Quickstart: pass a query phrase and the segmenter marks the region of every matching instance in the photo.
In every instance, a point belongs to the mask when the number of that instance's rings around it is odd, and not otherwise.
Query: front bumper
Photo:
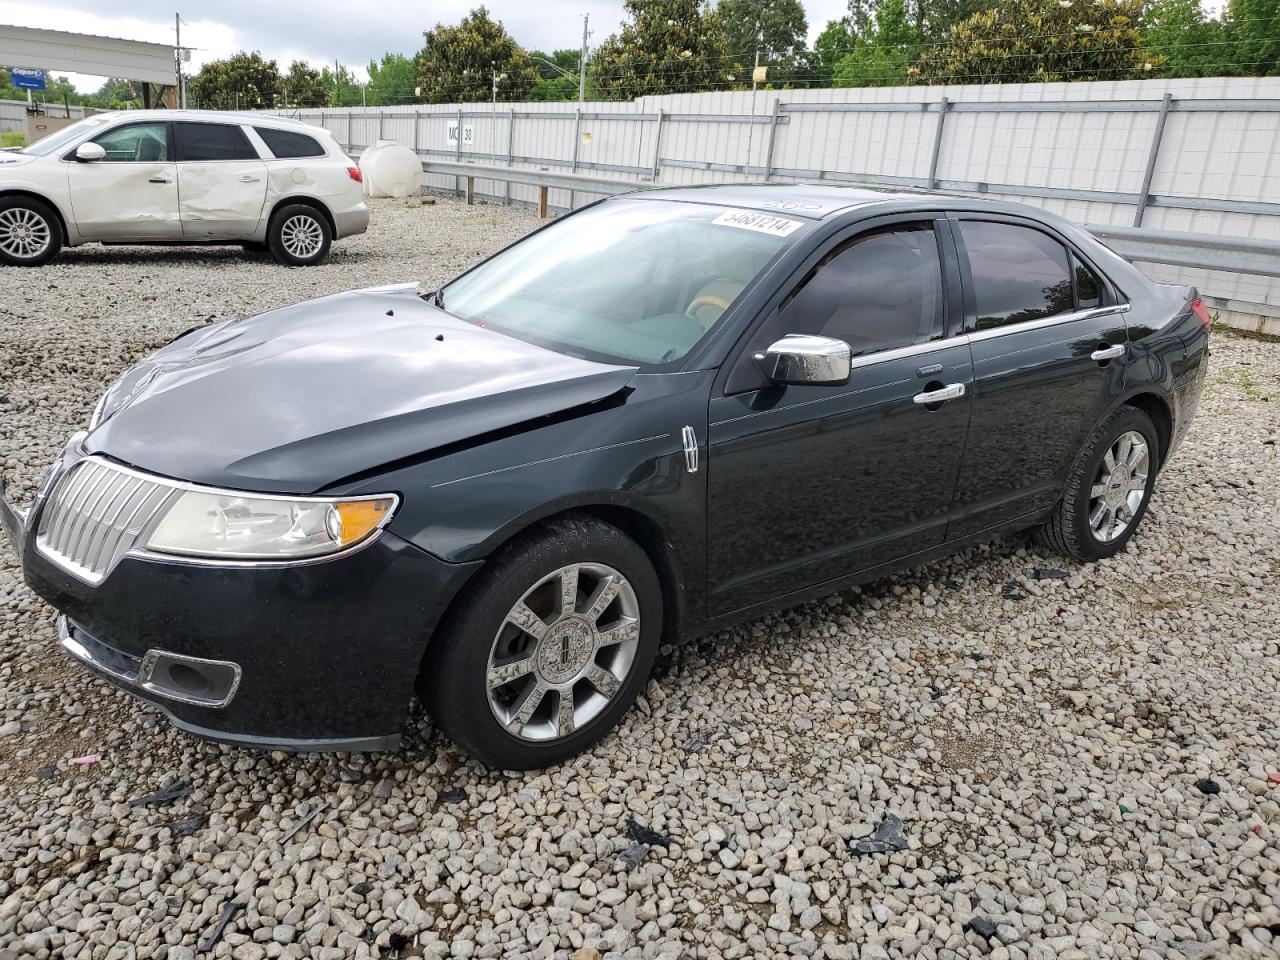
[[[60,611],[61,645],[76,660],[127,692],[162,709],[179,728],[202,737],[253,747],[295,750],[378,750],[396,747],[427,642],[450,600],[480,564],[447,564],[387,531],[367,546],[329,561],[295,566],[210,565],[128,556],[96,587],[75,577],[35,548],[41,501],[25,516],[6,503],[0,483],[0,519],[18,551],[27,585]],[[172,676],[191,677],[186,668],[212,662],[213,691],[144,670],[159,657],[179,664]]]

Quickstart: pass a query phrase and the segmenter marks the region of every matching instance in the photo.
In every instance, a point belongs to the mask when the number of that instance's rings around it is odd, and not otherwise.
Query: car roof
[[[620,195],[629,198],[699,203],[733,207],[814,220],[823,220],[855,209],[878,204],[892,204],[895,211],[931,210],[971,211],[1008,214],[1031,218],[1060,228],[1065,221],[1046,210],[1014,202],[967,197],[924,191],[900,191],[804,182],[789,184],[758,184],[744,183],[646,189]]]
[[[629,199],[650,199],[709,204],[742,208],[819,220],[855,207],[892,200],[919,200],[922,195],[897,193],[856,187],[799,183],[795,184],[729,184],[651,189],[625,194]]]
[[[232,123],[274,127],[285,129],[305,129],[309,131],[319,130],[325,132],[323,128],[313,126],[299,119],[276,115],[226,111],[157,108],[150,110],[131,110],[115,112],[110,115],[112,122],[132,121],[147,117],[158,119]]]

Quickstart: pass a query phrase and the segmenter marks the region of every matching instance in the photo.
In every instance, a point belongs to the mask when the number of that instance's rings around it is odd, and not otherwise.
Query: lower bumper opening
[[[127,686],[134,687],[156,697],[189,705],[217,709],[229,704],[238,690],[242,672],[239,665],[230,661],[203,659],[156,649],[149,650],[143,657],[137,658],[106,645],[78,627],[74,622],[63,616],[58,621],[60,645],[74,658]]]

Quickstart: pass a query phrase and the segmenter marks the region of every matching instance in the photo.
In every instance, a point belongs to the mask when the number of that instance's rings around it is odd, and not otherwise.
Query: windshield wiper
[[[434,306],[440,309],[444,309],[444,305],[443,288],[439,288],[434,294],[431,301]]]

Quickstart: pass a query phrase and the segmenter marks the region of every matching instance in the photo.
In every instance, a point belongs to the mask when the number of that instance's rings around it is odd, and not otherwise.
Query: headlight
[[[146,542],[147,548],[155,552],[200,557],[266,561],[316,557],[344,550],[370,537],[390,520],[398,501],[395,495],[346,499],[281,499],[259,495],[183,490],[173,502]]]

